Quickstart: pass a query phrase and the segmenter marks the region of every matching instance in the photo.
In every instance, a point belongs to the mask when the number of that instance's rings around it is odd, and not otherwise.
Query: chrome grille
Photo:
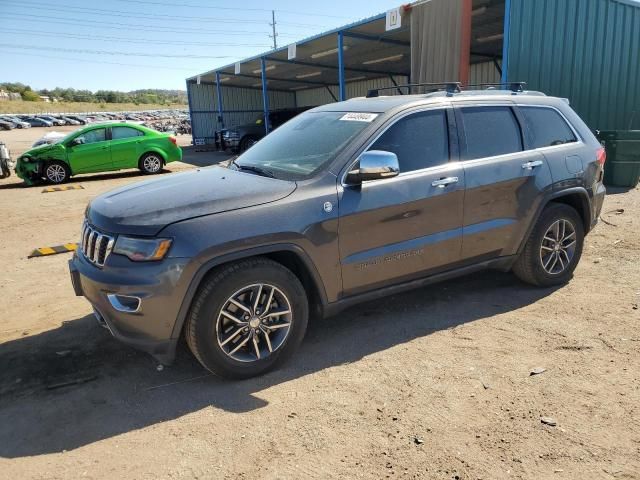
[[[114,237],[102,233],[95,229],[85,222],[83,226],[81,241],[81,250],[84,256],[88,261],[97,266],[102,267],[112,250],[115,241]]]

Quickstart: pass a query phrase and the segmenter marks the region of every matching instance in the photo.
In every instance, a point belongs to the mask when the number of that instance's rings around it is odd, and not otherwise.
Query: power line
[[[156,1],[144,0],[114,0],[119,2],[144,4],[171,7],[184,7],[200,9],[230,10],[241,11],[260,11],[269,12],[273,9],[263,8],[226,7],[209,5],[201,5],[181,3],[164,3]],[[277,10],[278,13],[284,13],[292,15],[333,18],[338,19],[350,19],[350,17],[315,13],[286,10]]]
[[[11,48],[25,50],[44,50],[48,51],[87,54],[99,55],[153,57],[191,59],[218,59],[235,58],[227,55],[219,56],[193,55],[189,54],[173,54],[151,53],[138,53],[115,51],[94,50],[84,49],[74,49],[54,47],[34,46],[10,44],[0,43],[0,47],[7,48]]]
[[[31,5],[43,10],[62,12],[66,12],[72,10],[89,15],[105,15],[113,17],[120,17],[129,18],[137,13],[118,10],[81,7],[65,4],[56,3],[56,7],[66,7],[64,8],[58,8],[52,7],[45,3],[35,2],[8,0],[4,0],[10,3],[14,3],[13,7],[26,8]],[[145,13],[145,17],[151,17],[173,22],[178,21],[199,22],[212,23],[210,22],[220,23],[265,24],[266,22],[262,20],[258,20],[234,18],[207,17],[199,16],[198,17],[174,15],[170,14]],[[289,22],[281,22],[283,25],[296,26],[303,28],[329,28],[323,25],[301,23]]]
[[[76,39],[84,39],[102,41],[134,43],[148,45],[166,45],[189,46],[193,46],[216,47],[220,46],[231,47],[254,47],[267,48],[271,46],[267,44],[222,43],[189,42],[154,40],[156,39],[145,40],[141,40],[122,37],[95,35],[85,35],[73,33],[67,33],[37,30],[38,36],[46,36],[67,38]],[[4,33],[25,34],[33,35],[33,30],[13,29],[9,29],[3,28],[0,32],[0,36]]]
[[[66,57],[46,55],[42,55],[31,53],[5,51],[1,50],[0,52],[11,55],[16,55],[62,60],[75,63],[90,63],[125,66],[140,68],[187,71],[193,72],[193,68],[185,68],[166,66],[154,65],[134,64],[115,62],[92,60],[83,60]]]
[[[12,7],[24,8],[26,9],[32,6],[36,7],[40,10],[56,11],[61,12],[68,12],[72,10],[76,13],[91,15],[106,15],[112,17],[121,17],[130,18],[134,13],[125,11],[100,9],[71,6],[73,5],[54,4],[60,7],[69,7],[67,8],[56,8],[45,4],[34,2],[33,3],[20,1],[21,2],[14,2],[7,0],[7,3],[15,3]],[[209,22],[214,21],[217,23],[250,23],[265,24],[265,22],[260,20],[255,20],[231,18],[199,17],[194,18],[182,16],[165,15],[145,13],[145,17],[151,17],[162,18],[163,20],[201,22]]]
[[[112,25],[120,29],[130,27],[135,27],[144,28],[145,31],[149,29],[149,25],[139,24],[126,24],[114,22],[108,22],[92,20],[86,20],[74,19],[70,21],[65,17],[60,17],[41,15],[7,13],[3,13],[3,17],[9,16],[18,17],[18,19],[28,21],[36,21],[42,23],[53,23],[84,26],[88,23],[103,25]],[[217,34],[232,35],[257,34],[264,35],[268,35],[268,32],[264,31],[234,30],[235,31],[213,31],[209,29],[203,29],[189,28],[188,31],[170,29],[163,27],[154,26],[153,29],[159,32],[187,34],[194,32],[211,35]],[[42,18],[46,20],[30,20],[22,17]]]

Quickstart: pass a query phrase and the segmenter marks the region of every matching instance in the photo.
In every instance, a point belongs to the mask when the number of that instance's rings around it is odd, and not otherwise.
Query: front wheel
[[[245,136],[241,141],[239,147],[239,152],[242,153],[249,149],[250,148],[257,143],[259,139],[253,136]]]
[[[48,182],[54,184],[60,184],[64,183],[70,179],[71,173],[69,167],[66,163],[59,161],[51,161],[46,164],[44,174],[45,177]]]
[[[156,174],[160,172],[162,168],[163,164],[163,160],[159,154],[155,153],[146,153],[140,160],[139,165],[139,169],[145,174]]]
[[[522,252],[513,266],[513,271],[521,280],[537,286],[546,287],[563,284],[569,281],[581,257],[584,240],[584,229],[582,220],[574,208],[564,204],[553,203],[546,207],[531,234]]]
[[[304,336],[308,320],[308,304],[305,290],[297,277],[289,270],[280,264],[265,258],[255,258],[222,267],[205,280],[194,300],[185,328],[185,336],[190,349],[203,366],[217,375],[232,379],[250,378],[267,372],[286,360],[299,346]]]

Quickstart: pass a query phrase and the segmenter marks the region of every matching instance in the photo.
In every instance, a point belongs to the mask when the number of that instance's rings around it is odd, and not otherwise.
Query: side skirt
[[[397,284],[356,295],[348,297],[332,303],[325,305],[323,309],[323,317],[326,318],[335,315],[341,311],[354,305],[403,292],[423,287],[432,284],[484,270],[489,269],[508,271],[518,256],[513,255],[482,262],[456,269],[403,283]]]

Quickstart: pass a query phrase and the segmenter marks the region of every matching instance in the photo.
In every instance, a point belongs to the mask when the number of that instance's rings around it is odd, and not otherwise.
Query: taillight
[[[606,151],[604,147],[602,147],[597,150],[597,154],[596,158],[598,163],[603,167],[606,161]]]
[[[174,137],[170,136],[169,138],[170,142],[177,146],[177,139]]]

